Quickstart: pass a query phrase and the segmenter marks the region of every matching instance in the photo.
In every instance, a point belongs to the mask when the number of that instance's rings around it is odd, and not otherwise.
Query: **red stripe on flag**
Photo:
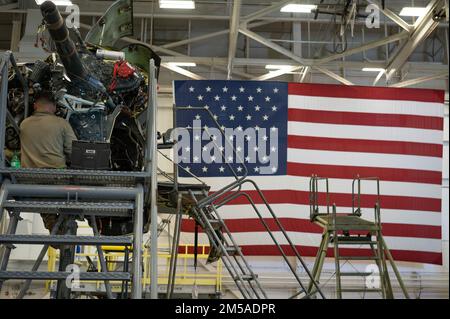
[[[393,100],[403,100],[425,102],[429,102],[444,103],[444,90],[422,89],[377,87],[357,86],[336,85],[330,84],[316,84],[294,83],[288,83],[288,95],[299,95],[325,97],[345,98],[364,99]]]
[[[441,185],[442,181],[442,172],[438,171],[415,170],[411,169],[388,168],[368,167],[347,166],[335,165],[327,165],[309,164],[288,162],[287,167],[287,174],[295,176],[304,176],[309,177],[312,175],[324,176],[331,178],[354,179],[357,175],[362,176],[376,176],[381,179],[379,180],[386,181],[411,182]]]
[[[442,157],[443,147],[441,144],[434,144],[410,142],[390,141],[355,139],[329,138],[324,137],[302,136],[288,135],[288,147],[291,148],[302,149],[325,150],[335,151],[358,152],[381,153],[425,156]]]
[[[410,224],[388,223],[382,223],[382,232],[384,236],[401,237],[408,237],[434,239],[441,239],[441,227],[439,226]],[[227,226],[232,233],[247,232],[265,232],[266,230],[260,219],[255,218],[237,219],[224,219]],[[317,225],[306,219],[286,218],[279,218],[280,222],[286,231],[293,232],[322,233],[323,229]],[[195,222],[191,219],[183,219],[181,231],[185,232],[194,232]],[[270,230],[275,232],[280,230],[274,219],[270,218],[266,218],[264,219]],[[355,231],[354,234],[366,235],[368,231]]]
[[[416,197],[400,196],[380,195],[381,206],[381,210],[386,209],[413,210],[439,212],[441,212],[441,199]],[[262,191],[267,201],[271,204],[292,204],[309,205],[309,192],[305,191],[296,191],[287,189],[285,190],[266,190]],[[339,207],[347,207],[352,201],[352,194],[340,193],[330,193],[330,203],[334,203]],[[363,194],[361,197],[361,208],[373,208],[375,204],[377,196],[369,194]],[[256,204],[264,204],[263,200],[258,195],[257,191],[246,191]],[[249,204],[248,200],[242,196],[229,202],[227,205],[236,205]],[[319,205],[325,205],[325,193],[319,193]]]
[[[402,250],[391,250],[390,251],[394,259],[404,261],[423,263],[442,265],[442,254],[437,252]],[[280,252],[275,245],[242,245],[241,248],[244,255],[253,256],[281,256]],[[341,248],[340,251],[344,256],[371,256],[372,251],[368,249],[345,248]],[[318,247],[297,245],[296,248],[301,256],[306,256],[315,257],[317,253]],[[181,246],[178,251],[183,254],[187,253],[192,254],[194,253],[194,247],[191,246],[187,247]],[[282,248],[288,256],[294,256],[293,250],[287,245],[281,245]],[[327,254],[328,258],[333,256],[333,249],[328,247]],[[198,247],[198,252],[202,254],[202,247]],[[206,253],[208,253],[210,249],[205,249]]]
[[[388,114],[348,112],[313,110],[291,108],[290,104],[288,111],[288,121],[322,123],[348,125],[382,126],[387,127],[402,127],[422,129],[443,130],[443,118],[441,117],[395,114]],[[349,109],[350,111],[352,107],[350,104]]]

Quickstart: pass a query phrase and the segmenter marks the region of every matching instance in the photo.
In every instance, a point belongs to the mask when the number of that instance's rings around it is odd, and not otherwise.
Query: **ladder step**
[[[87,236],[65,235],[0,235],[0,243],[7,244],[47,244],[45,243],[54,244],[81,245],[121,245],[125,246],[132,245],[133,241],[132,236]]]
[[[74,273],[70,272],[42,272],[20,271],[0,271],[0,279],[6,280],[13,279],[20,279],[43,280],[62,280]],[[79,280],[84,280],[88,281],[95,280],[118,280],[123,281],[131,279],[131,274],[127,272],[79,272]]]
[[[376,256],[339,256],[338,259],[343,260],[378,260],[380,259]]]
[[[382,289],[371,289],[365,288],[367,289],[361,288],[343,288],[342,287],[341,292],[360,292],[371,293],[378,292],[376,293],[382,292]]]
[[[338,243],[343,244],[377,244],[377,242],[373,240],[372,239],[371,237],[353,236],[340,236],[336,237]],[[333,242],[335,238],[332,238],[331,242],[332,241]]]
[[[364,277],[369,276],[373,274],[374,273],[368,272],[340,272],[340,275],[343,276],[347,276]]]
[[[257,277],[257,275],[242,275],[240,276],[242,280],[250,281],[251,280],[255,280]],[[240,280],[241,279],[237,276],[234,277],[235,282],[236,280]]]
[[[49,210],[55,210],[68,211],[72,210],[75,212],[86,214],[95,214],[97,216],[130,216],[130,210],[134,210],[134,203],[125,201],[109,202],[97,202],[75,201],[35,201],[27,200],[25,201],[8,201],[2,205],[6,208],[29,212],[49,212]]]
[[[223,226],[223,224],[221,220],[217,219],[211,219],[207,221],[211,224],[211,225],[214,230],[220,230]]]
[[[239,247],[235,247],[231,246],[232,247],[226,247],[226,249],[225,249],[229,256],[233,256],[238,254],[240,252],[240,248]]]

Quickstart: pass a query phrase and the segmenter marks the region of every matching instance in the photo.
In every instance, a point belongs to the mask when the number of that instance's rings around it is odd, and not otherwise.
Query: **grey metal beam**
[[[392,57],[386,69],[386,77],[388,81],[392,78],[393,74],[401,69],[409,57],[422,41],[428,37],[435,29],[439,23],[433,19],[435,10],[438,10],[442,8],[444,4],[444,0],[431,0],[426,9],[426,13],[419,18],[414,25],[409,37],[407,41],[397,47],[396,51]]]
[[[180,67],[175,65],[171,65],[170,63],[161,63],[161,67],[162,67],[180,74],[192,79],[197,80],[203,80],[204,78],[204,77]]]
[[[239,31],[238,32],[239,26],[240,15],[241,7],[241,0],[233,0],[233,8],[230,20],[229,46],[228,51],[227,79],[231,79],[233,66],[233,61],[235,56]]]
[[[376,0],[366,0],[368,3],[376,5],[383,14],[408,32],[412,30],[412,26],[406,22],[395,13],[386,7],[383,9],[380,3]]]
[[[393,87],[405,87],[410,86],[429,81],[441,78],[448,77],[450,71],[446,70],[437,74],[430,75],[417,78],[413,79],[407,80],[390,85],[388,86]]]
[[[246,24],[252,21],[260,18],[270,13],[279,9],[283,6],[293,1],[291,0],[282,0],[284,1],[277,2],[270,6],[257,11],[244,17],[241,21],[241,25],[245,28]]]

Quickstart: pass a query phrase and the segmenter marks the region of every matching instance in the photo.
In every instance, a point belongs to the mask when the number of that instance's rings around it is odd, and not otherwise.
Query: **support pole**
[[[157,96],[156,69],[153,58],[151,61],[150,59],[149,96],[149,108],[147,126],[147,149],[148,155],[147,170],[150,174],[150,207],[151,225],[150,234],[151,238],[150,257],[151,264],[150,271],[150,299],[158,299],[158,253],[158,223],[157,200],[157,146],[156,139],[157,133],[156,128],[157,106]]]
[[[137,191],[135,201],[134,225],[133,260],[133,267],[132,290],[132,299],[142,299],[142,248],[143,226],[144,202],[144,193],[142,185],[138,183],[137,187]]]

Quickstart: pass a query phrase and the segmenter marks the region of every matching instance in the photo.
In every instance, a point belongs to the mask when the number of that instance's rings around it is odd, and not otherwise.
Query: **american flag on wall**
[[[444,92],[439,90],[410,89],[252,81],[174,81],[174,103],[181,107],[203,107],[209,109],[221,126],[239,131],[251,128],[258,132],[256,149],[246,138],[246,146],[237,150],[246,165],[250,176],[259,186],[302,255],[315,256],[320,242],[322,229],[309,221],[309,179],[312,174],[330,178],[331,202],[336,203],[339,212],[351,212],[351,184],[354,177],[379,177],[381,181],[381,218],[383,225],[383,234],[395,260],[437,264],[442,264],[441,221],[441,193],[442,173]],[[245,255],[278,255],[278,251],[249,204],[244,201],[236,200],[219,210]],[[239,175],[243,173],[242,165],[236,158],[222,159],[209,148],[211,140],[201,141],[201,155],[197,157],[189,146],[178,151],[182,166],[205,181],[214,192],[233,180],[233,176],[225,164],[229,163]],[[214,123],[207,113],[196,110],[178,110],[176,126],[193,128],[193,120],[201,121],[202,133],[213,127]],[[365,183],[362,190],[366,195],[362,197],[363,218],[373,220],[376,189],[374,183]],[[278,230],[259,198],[254,196],[257,204],[276,236]],[[194,225],[192,220],[184,220],[182,229],[187,240],[193,240]],[[225,141],[212,135],[220,152]],[[208,243],[206,236],[200,233],[200,243]],[[272,152],[277,152],[277,161],[270,161]],[[180,173],[181,180],[192,180],[184,173]],[[199,138],[199,134],[191,137],[193,143]],[[270,169],[269,173],[261,173],[263,167]],[[363,253],[355,247],[354,254]],[[275,139],[269,132],[277,132]],[[254,190],[247,188],[250,194],[255,194]]]

